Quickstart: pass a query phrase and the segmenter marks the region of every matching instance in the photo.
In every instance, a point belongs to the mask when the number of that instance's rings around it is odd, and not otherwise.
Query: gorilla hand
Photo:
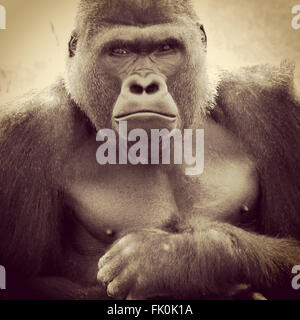
[[[100,260],[98,265],[99,269],[97,278],[103,285],[107,286],[107,294],[111,297],[118,299],[146,299],[151,297],[166,296],[171,296],[173,290],[167,281],[170,277],[169,271],[171,269],[176,282],[176,277],[173,272],[174,261],[178,260],[178,255],[176,245],[176,234],[169,233],[156,229],[145,229],[138,232],[129,234],[117,241],[112,247]]]
[[[112,247],[99,261],[99,267],[98,280],[107,287],[107,294],[113,298],[122,299],[144,299],[156,297],[167,297],[179,299],[200,298],[234,298],[240,292],[231,289],[242,283],[250,286],[251,290],[260,292],[262,288],[271,288],[266,292],[261,292],[264,294],[278,290],[284,285],[290,283],[290,267],[299,261],[300,248],[299,242],[292,239],[275,239],[267,236],[257,235],[227,224],[202,219],[198,223],[190,224],[201,226],[188,232],[174,234],[154,229],[147,229],[134,233],[129,234],[117,241]],[[277,278],[270,277],[269,270],[278,275]],[[258,246],[265,255],[258,255]]]
[[[226,283],[226,279],[222,284],[216,280],[218,277],[208,265],[212,262],[192,236],[186,233],[182,234],[175,234],[166,232],[156,229],[145,229],[138,232],[129,234],[118,240],[104,256],[99,261],[99,270],[97,278],[107,289],[108,296],[117,299],[129,299],[172,298],[180,299],[193,298],[208,298],[217,296],[219,293],[222,298],[236,299],[234,298],[250,292],[250,286],[240,285],[233,282]],[[222,269],[220,273],[222,278]]]

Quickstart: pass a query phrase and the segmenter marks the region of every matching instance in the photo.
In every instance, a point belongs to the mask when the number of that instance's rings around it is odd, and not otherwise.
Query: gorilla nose
[[[164,79],[159,76],[155,75],[150,75],[145,78],[142,77],[138,75],[133,75],[126,80],[123,86],[123,93],[125,93],[135,95],[153,95],[167,93],[167,87],[165,83]]]
[[[154,94],[159,91],[159,84],[158,84],[154,82],[155,83],[153,83],[149,85],[145,88],[142,86],[138,84],[132,84],[130,87],[130,92],[134,94],[143,94],[144,90],[146,93],[147,94]]]

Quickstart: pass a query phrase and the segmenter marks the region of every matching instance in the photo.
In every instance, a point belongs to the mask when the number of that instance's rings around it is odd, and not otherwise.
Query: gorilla
[[[279,68],[267,65],[241,68],[238,72],[221,71],[217,78],[213,77],[206,64],[207,40],[205,30],[189,0],[81,0],[74,29],[68,47],[66,75],[51,86],[18,99],[1,107],[0,144],[0,262],[7,270],[7,290],[0,293],[2,299],[149,299],[153,298],[192,299],[260,299],[297,298],[299,294],[291,285],[293,266],[300,263],[300,107],[293,90],[293,67],[284,62]],[[191,176],[185,174],[185,165],[99,165],[96,160],[97,132],[105,127],[118,133],[119,122],[127,120],[130,129],[205,129],[205,168],[202,174]]]

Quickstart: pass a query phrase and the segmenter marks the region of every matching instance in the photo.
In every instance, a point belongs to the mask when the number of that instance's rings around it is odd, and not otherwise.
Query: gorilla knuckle
[[[110,253],[105,254],[103,257],[102,256],[99,260],[98,265],[98,269],[99,269],[105,266],[107,262],[111,259],[111,257]]]
[[[137,251],[137,245],[135,244],[131,244],[127,246],[122,250],[122,252],[123,256],[128,257],[134,255]]]
[[[104,269],[100,269],[97,275],[97,280],[105,285],[107,284],[110,279],[110,275],[108,271],[109,270],[102,268]]]
[[[103,257],[99,259],[98,264],[98,269],[102,268],[104,265],[104,261]]]
[[[131,233],[127,235],[122,239],[124,239],[124,243],[128,243],[135,242],[137,239],[137,234],[133,233]]]
[[[116,245],[122,247],[128,245],[129,241],[130,243],[132,238],[131,235],[126,235],[126,236],[122,238],[118,241]]]

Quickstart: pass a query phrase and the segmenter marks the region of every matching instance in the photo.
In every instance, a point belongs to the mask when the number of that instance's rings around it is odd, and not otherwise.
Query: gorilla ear
[[[71,38],[69,42],[69,57],[74,57],[76,52],[78,40],[78,37],[76,33],[73,33],[71,36]]]
[[[207,45],[207,36],[203,25],[199,23],[197,23],[197,27],[198,26],[200,30],[201,40],[205,47],[206,49]]]

